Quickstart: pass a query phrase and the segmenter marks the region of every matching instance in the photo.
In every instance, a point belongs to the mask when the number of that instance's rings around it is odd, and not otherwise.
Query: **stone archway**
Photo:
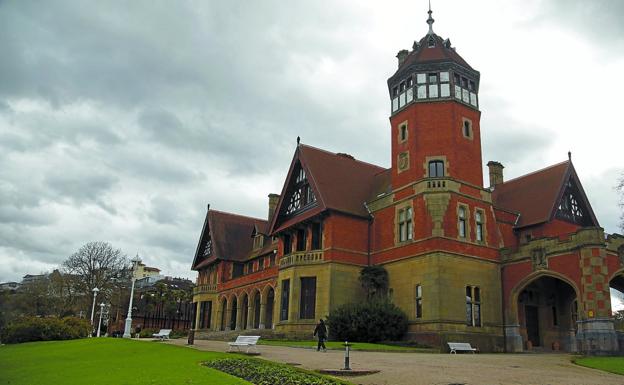
[[[622,347],[624,343],[624,269],[616,272],[611,278],[609,282],[609,286],[611,290],[611,301],[612,311],[614,315],[614,327],[618,335],[619,345]]]
[[[528,277],[516,287],[512,293],[511,311],[517,327],[515,348],[511,351],[556,351],[560,350],[570,352],[576,351],[576,332],[578,316],[578,290],[573,282],[565,277],[555,273],[539,274]]]
[[[265,328],[273,329],[273,317],[275,298],[275,291],[270,285],[265,295],[266,299],[266,303],[265,318],[264,322]]]
[[[261,319],[260,315],[261,311],[261,296],[259,291],[255,290],[253,294],[252,300],[253,318],[253,322],[252,324],[254,329],[259,329],[260,327]]]
[[[241,328],[243,329],[247,329],[248,327],[248,322],[249,300],[248,295],[247,293],[243,293],[241,304]]]
[[[219,312],[220,310],[219,319],[219,330],[223,331],[226,330],[226,324],[227,304],[227,300],[224,296],[220,303]]]

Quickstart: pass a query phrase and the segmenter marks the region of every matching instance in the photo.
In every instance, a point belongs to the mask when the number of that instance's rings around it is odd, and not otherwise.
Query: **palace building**
[[[444,349],[447,341],[472,343],[484,351],[562,350],[571,352],[612,353],[624,348],[624,335],[614,331],[609,288],[624,291],[624,236],[605,234],[594,214],[569,155],[564,161],[506,182],[501,162],[489,161],[489,187],[483,184],[479,91],[480,74],[460,56],[449,40],[434,33],[430,9],[428,33],[408,50],[398,51],[398,68],[388,80],[390,103],[391,168],[385,168],[363,162],[345,153],[333,153],[298,142],[280,195],[269,194],[268,215],[262,219],[216,211],[209,207],[191,268],[199,273],[193,300],[196,304],[195,331],[196,339],[254,328],[253,333],[309,337],[317,321],[339,305],[364,299],[358,279],[362,266],[381,265],[389,272],[389,299],[406,312],[409,320],[407,339]]]

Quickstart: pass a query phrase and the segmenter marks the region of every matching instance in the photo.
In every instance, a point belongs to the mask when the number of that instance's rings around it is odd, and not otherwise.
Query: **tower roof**
[[[451,45],[450,39],[444,39],[433,31],[433,26],[434,20],[432,15],[431,7],[428,12],[429,16],[426,23],[429,25],[428,33],[418,41],[414,41],[412,49],[402,61],[393,77],[409,67],[416,65],[432,63],[455,63],[469,70],[476,72],[456,51]]]

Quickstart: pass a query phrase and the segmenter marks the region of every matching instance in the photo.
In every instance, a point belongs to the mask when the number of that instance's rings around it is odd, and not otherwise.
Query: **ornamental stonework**
[[[534,248],[531,252],[531,258],[532,262],[533,270],[541,270],[548,269],[548,265],[546,255],[546,250],[547,249],[539,247],[541,248]]]

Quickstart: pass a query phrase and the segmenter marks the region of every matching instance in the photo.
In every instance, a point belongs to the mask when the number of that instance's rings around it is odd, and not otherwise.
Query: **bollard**
[[[193,345],[194,343],[194,338],[195,330],[191,329],[190,328],[187,341],[187,345]]]
[[[347,342],[349,341],[345,341],[344,345],[345,347],[344,367],[342,370],[351,370],[350,365],[349,348],[351,345]]]

